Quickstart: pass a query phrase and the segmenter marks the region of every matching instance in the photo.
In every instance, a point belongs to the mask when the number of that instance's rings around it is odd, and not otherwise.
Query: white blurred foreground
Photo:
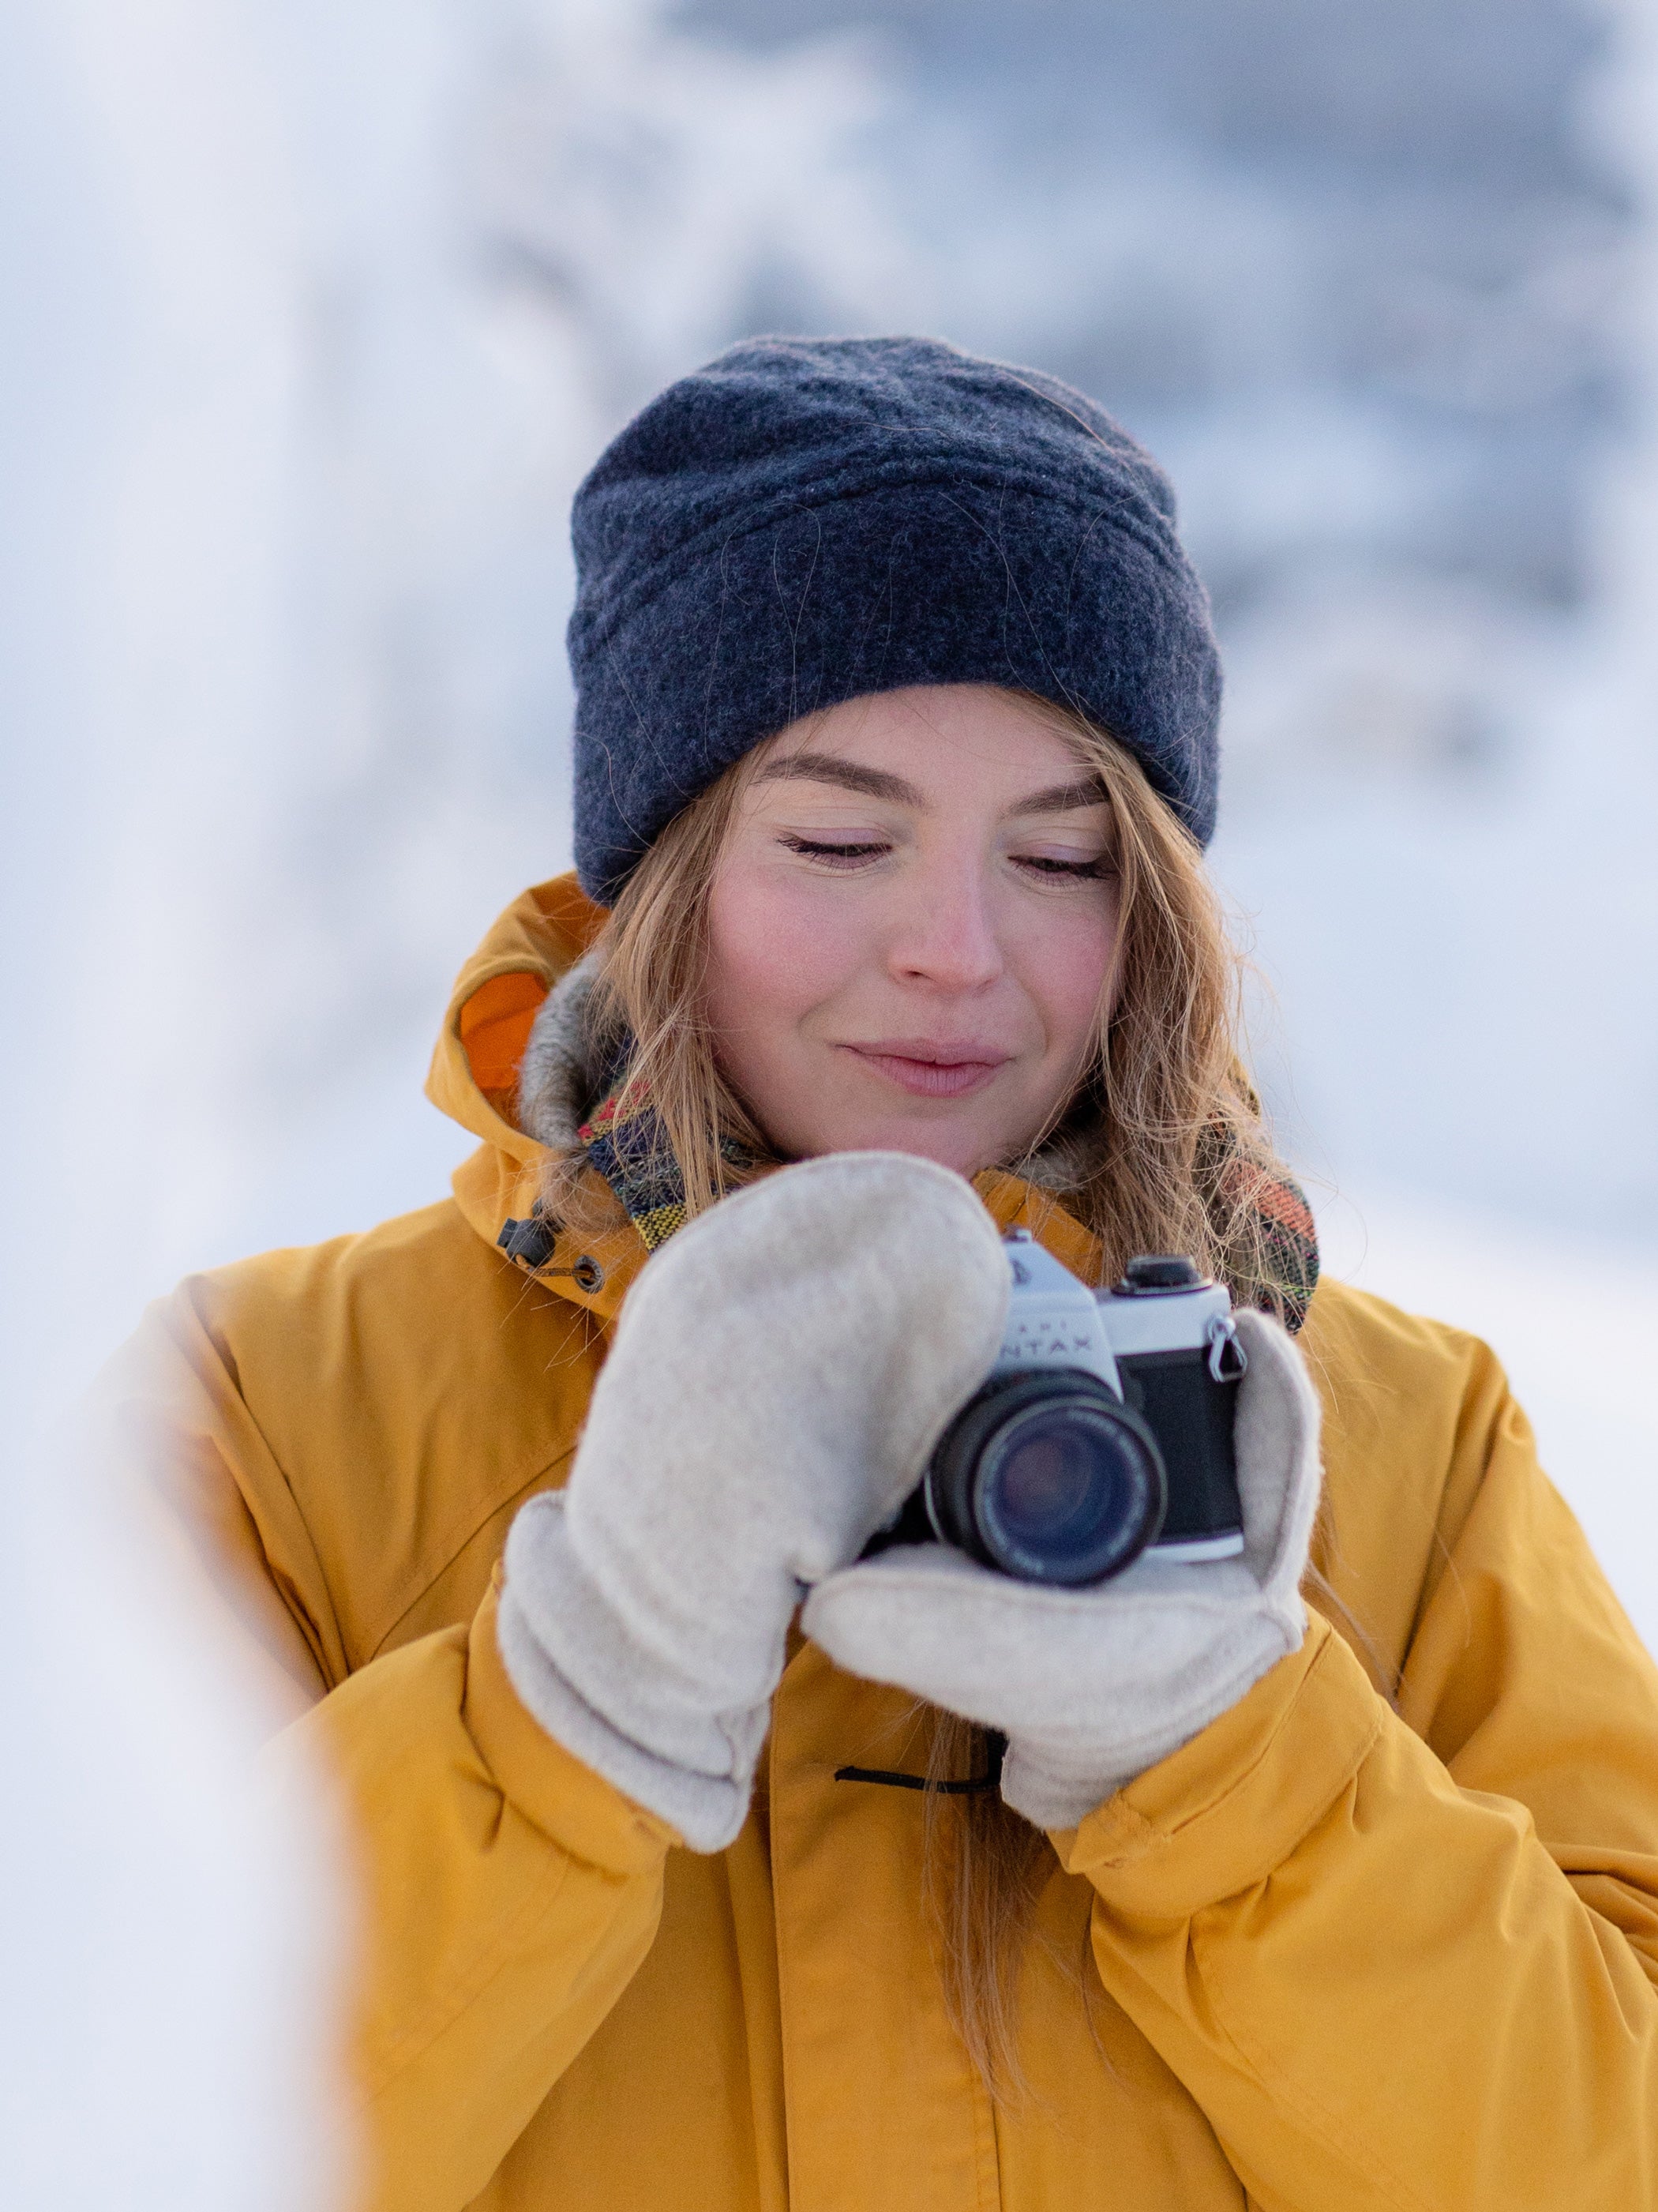
[[[257,1688],[186,1600],[149,1533],[66,1492],[60,1472],[31,1512],[14,1496],[1,1678],[9,1785],[0,1845],[4,1998],[0,2014],[0,2203],[20,2212],[327,2212],[344,2201],[345,2157],[329,2072],[335,2055],[337,1909],[320,1808],[258,1791],[252,1754],[270,1719]]]
[[[1536,1431],[1543,1465],[1577,1514],[1615,1590],[1650,1650],[1658,1649],[1658,1276],[1626,1254],[1448,1206],[1380,1196],[1333,1200],[1318,1211],[1326,1271],[1412,1311],[1444,1320],[1485,1339],[1498,1355]]]

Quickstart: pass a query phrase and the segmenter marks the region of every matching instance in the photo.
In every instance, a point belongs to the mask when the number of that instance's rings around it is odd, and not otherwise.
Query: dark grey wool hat
[[[575,682],[575,851],[583,887],[608,904],[667,821],[755,744],[805,713],[869,693],[929,684],[984,683],[1029,691],[1078,709],[1125,743],[1202,843],[1214,828],[1220,673],[1206,595],[1175,536],[1172,489],[1154,461],[1101,409],[1054,378],[968,356],[937,341],[896,338],[747,341],[666,389],[617,435],[577,492],[573,522],[579,589],[568,641]]]

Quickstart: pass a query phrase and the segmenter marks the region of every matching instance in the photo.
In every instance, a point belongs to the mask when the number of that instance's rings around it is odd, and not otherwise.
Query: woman
[[[924,343],[899,340],[746,344],[666,392],[616,440],[577,498],[577,842],[580,871],[519,901],[461,976],[433,1069],[432,1096],[482,1139],[445,1204],[316,1250],[272,1255],[187,1284],[149,1323],[125,1407],[215,1577],[303,1708],[282,1742],[340,1777],[360,1852],[364,1918],[354,2057],[374,2205],[782,2207],[1658,2206],[1658,1679],[1536,1459],[1496,1362],[1473,1340],[1324,1283],[1304,1203],[1273,1156],[1233,1044],[1234,970],[1199,859],[1213,821],[1218,678],[1206,611],[1154,465],[1066,386]],[[1231,1285],[1249,1362],[1237,1413],[1245,1555],[1201,1567],[1145,1559],[1096,1589],[1040,1590],[929,1546],[859,1559],[1000,1340],[1012,1226],[1096,1283],[1139,1250],[1184,1251]]]

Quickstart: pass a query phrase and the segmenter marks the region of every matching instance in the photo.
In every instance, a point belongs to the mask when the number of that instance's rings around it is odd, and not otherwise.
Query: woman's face
[[[1088,1066],[1111,988],[1119,924],[1109,811],[1100,787],[1063,739],[1015,696],[983,685],[914,688],[854,700],[791,726],[764,750],[746,786],[711,892],[708,1006],[722,1068],[780,1152],[791,1158],[867,1147],[920,1154],[966,1175],[1021,1155],[1060,1112]]]

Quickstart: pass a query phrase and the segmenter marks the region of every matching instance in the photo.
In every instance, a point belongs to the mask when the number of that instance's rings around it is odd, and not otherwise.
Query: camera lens
[[[938,1534],[983,1561],[1025,1579],[1063,1586],[1096,1583],[1127,1565],[1157,1534],[1167,1499],[1164,1470],[1155,1439],[1145,1422],[1095,1378],[1083,1374],[1050,1371],[999,1379],[969,1406],[940,1446],[927,1478],[929,1506]]]
[[[1053,1548],[1075,1543],[1095,1517],[1096,1492],[1101,1480],[1099,1443],[1072,1415],[1041,1415],[1021,1425],[997,1467],[993,1496],[998,1521],[1015,1541]]]

